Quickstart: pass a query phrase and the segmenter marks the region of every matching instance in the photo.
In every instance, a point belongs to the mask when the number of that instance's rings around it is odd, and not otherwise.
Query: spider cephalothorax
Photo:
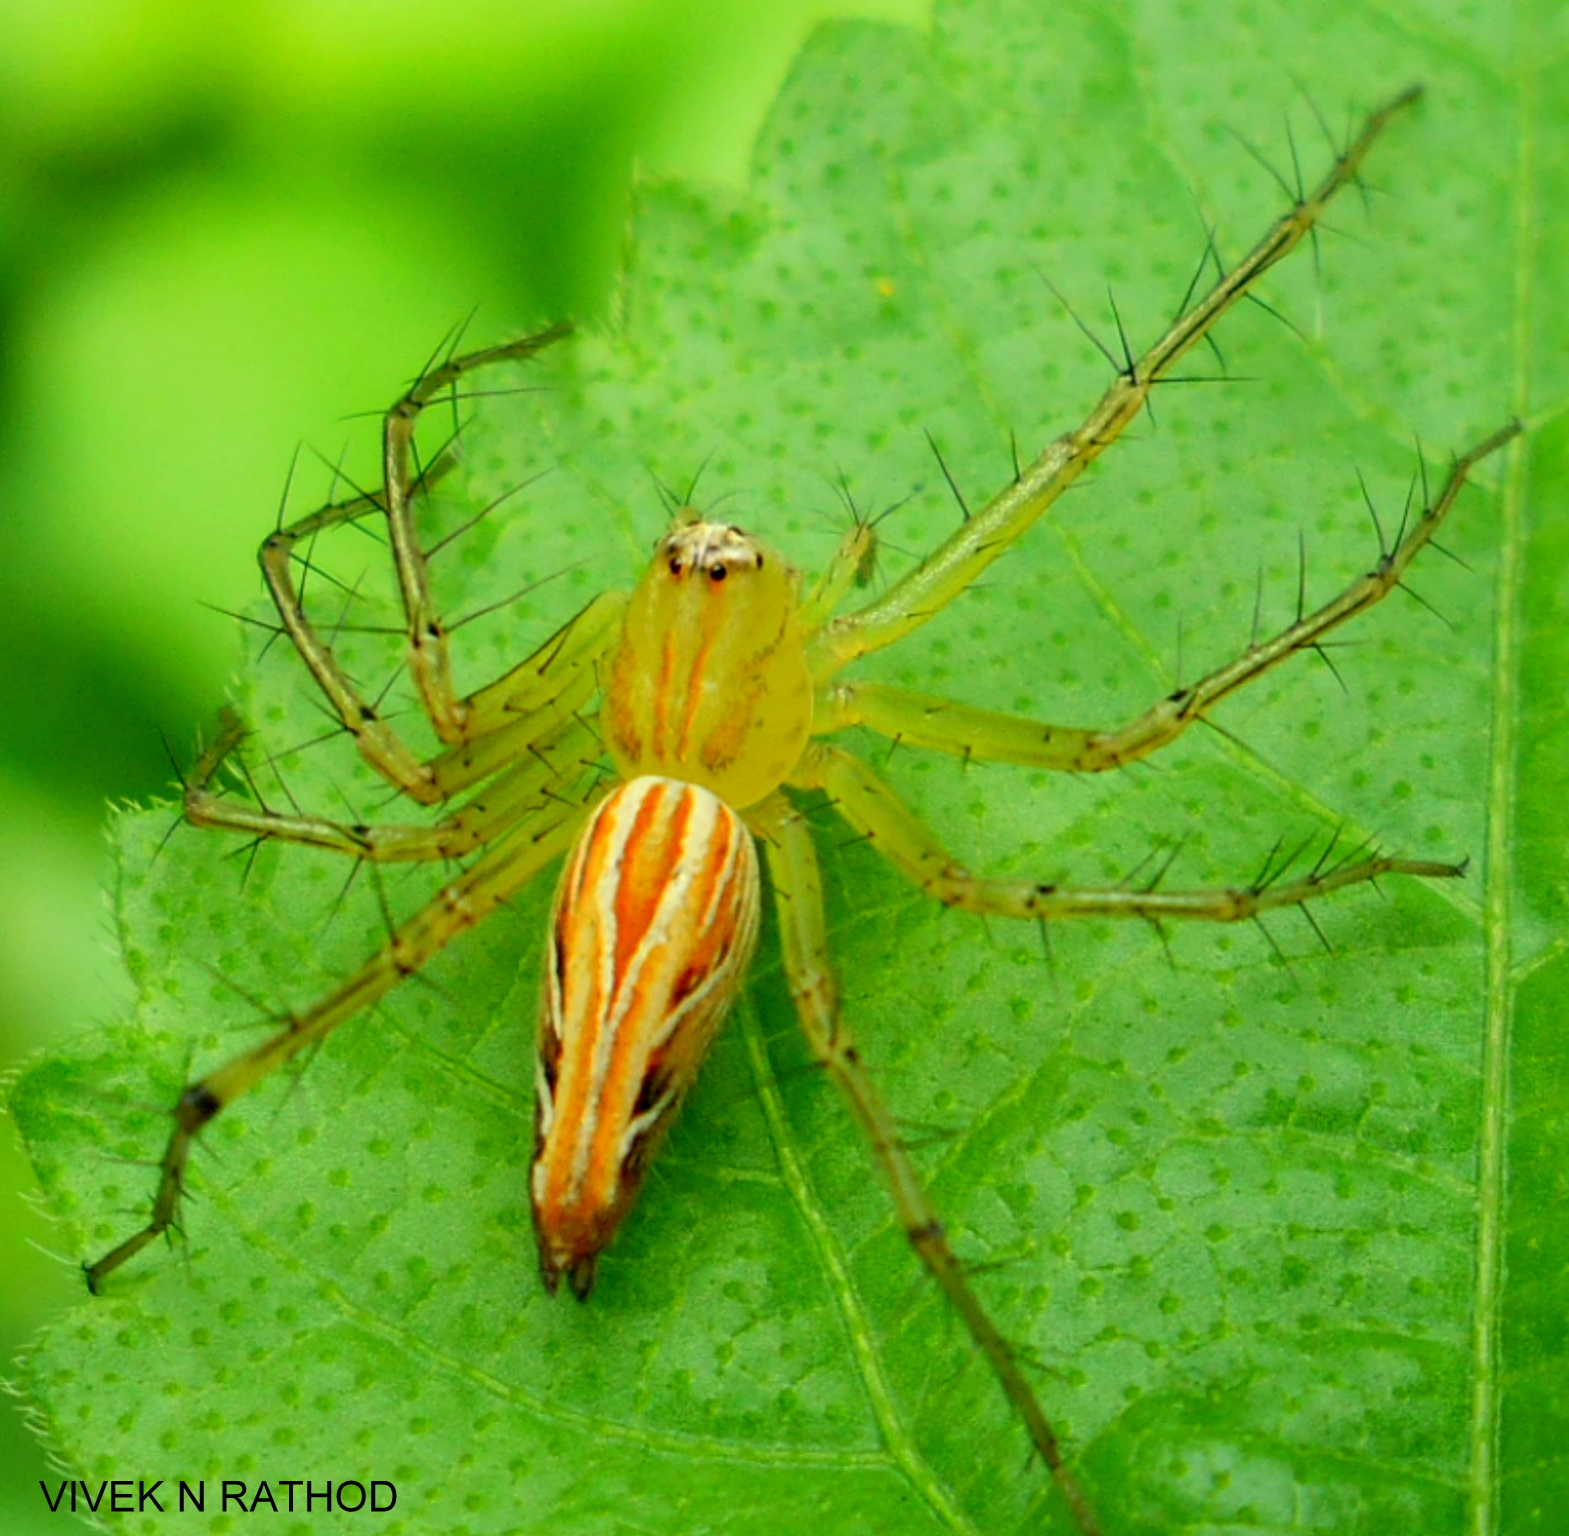
[[[783,783],[801,758],[813,725],[813,684],[799,618],[800,576],[783,560],[732,525],[699,520],[678,522],[663,538],[627,606],[620,638],[607,669],[602,720],[606,741],[621,775],[666,774],[705,786],[740,810],[757,803]]]

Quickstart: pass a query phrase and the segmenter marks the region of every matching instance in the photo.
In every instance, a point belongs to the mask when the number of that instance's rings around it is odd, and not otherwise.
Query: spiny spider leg
[[[148,1223],[85,1270],[90,1291],[98,1293],[105,1278],[175,1224],[192,1142],[204,1127],[233,1102],[301,1052],[325,1039],[336,1027],[377,1001],[405,978],[424,967],[451,942],[516,893],[569,846],[581,818],[581,807],[565,801],[548,801],[520,823],[469,871],[448,883],[431,902],[401,924],[370,960],[336,990],[301,1014],[291,1016],[282,1030],[184,1087],[174,1111],[175,1126],[160,1162],[161,1174]]]
[[[837,984],[830,958],[819,865],[807,822],[778,792],[748,815],[761,837],[776,901],[785,969],[799,1019],[812,1054],[838,1085],[867,1141],[893,1199],[906,1237],[987,1359],[1050,1472],[1084,1536],[1098,1536],[1099,1527],[1084,1494],[1064,1464],[1060,1444],[1009,1343],[987,1314],[948,1242],[940,1218],[920,1182],[899,1129],[867,1071],[852,1035],[839,1010]]]
[[[798,617],[802,631],[808,633],[819,629],[830,621],[834,608],[857,586],[863,584],[868,566],[875,558],[878,539],[874,522],[857,519],[842,539],[828,565],[802,601]]]
[[[626,601],[620,594],[606,593],[593,600],[517,667],[473,696],[474,718],[486,722],[487,732],[435,758],[428,766],[444,802],[496,774],[498,778],[456,812],[430,827],[351,825],[324,818],[285,814],[212,792],[210,787],[220,765],[244,737],[244,728],[232,711],[225,710],[219,739],[202,755],[184,791],[185,818],[195,825],[308,844],[375,861],[439,860],[460,856],[500,835],[540,793],[553,794],[599,754],[598,739],[579,717],[597,687],[596,666],[614,636]]]
[[[609,591],[599,594],[527,658],[492,683],[476,691],[465,701],[469,716],[471,738],[431,761],[432,773],[447,795],[459,791],[512,758],[530,737],[518,734],[520,723],[551,711],[562,715],[580,710],[598,688],[598,666],[618,636],[626,605],[625,594]]]
[[[939,902],[974,912],[1041,921],[1090,916],[1232,922],[1248,920],[1272,909],[1296,905],[1391,873],[1437,879],[1463,876],[1465,865],[1379,856],[1312,871],[1303,879],[1279,884],[1263,878],[1246,887],[1188,891],[1165,891],[1124,887],[1076,888],[971,874],[936,838],[868,764],[829,743],[812,745],[790,783],[797,787],[825,790],[844,819],[916,885]]]
[[[453,692],[445,633],[432,605],[425,559],[414,534],[412,502],[423,481],[410,471],[410,446],[417,418],[430,399],[470,370],[505,360],[526,358],[571,332],[563,322],[533,336],[454,358],[424,373],[387,414],[383,436],[384,484],[381,493],[409,632],[410,666],[426,711],[441,740],[451,743],[469,739],[468,703]],[[370,703],[363,699],[303,610],[291,565],[296,544],[331,525],[355,519],[380,502],[374,493],[323,509],[274,532],[261,546],[259,560],[283,624],[303,660],[370,765],[388,781],[424,805],[438,803],[445,795],[430,765],[422,762]]]
[[[1320,184],[1280,217],[1264,238],[1189,311],[1178,318],[1159,341],[1122,371],[1081,425],[1050,444],[1022,475],[963,524],[943,545],[872,604],[828,623],[812,642],[812,673],[821,682],[857,657],[884,647],[919,627],[959,596],[1064,493],[1139,414],[1154,388],[1260,276],[1285,257],[1312,228],[1331,199],[1356,178],[1362,162],[1391,117],[1420,97],[1421,87],[1411,87],[1375,111]]]
[[[459,698],[453,686],[446,635],[431,598],[426,557],[414,530],[411,499],[418,477],[411,474],[410,449],[419,418],[428,403],[469,372],[503,361],[525,359],[572,332],[571,323],[559,322],[532,337],[454,357],[424,373],[386,415],[383,437],[383,470],[391,544],[409,627],[410,669],[438,738],[449,744],[465,741],[471,736],[467,701]]]
[[[1171,742],[1214,705],[1297,652],[1313,649],[1328,631],[1383,600],[1401,581],[1406,570],[1446,517],[1476,464],[1509,443],[1521,430],[1519,423],[1510,423],[1457,458],[1438,497],[1409,525],[1395,549],[1381,551],[1378,563],[1314,613],[1302,617],[1268,641],[1251,644],[1239,657],[1192,685],[1178,690],[1120,728],[1109,731],[1054,726],[883,684],[841,682],[820,689],[814,732],[820,735],[858,724],[905,744],[975,758],[1066,771],[1105,771],[1145,757]]]
[[[543,797],[563,794],[601,750],[593,732],[571,716],[543,724],[531,716],[525,723],[533,725],[525,756],[510,742],[507,767],[455,812],[430,825],[346,823],[302,814],[287,814],[216,794],[209,787],[222,761],[240,743],[245,731],[235,714],[225,710],[221,735],[194,768],[184,795],[184,816],[193,825],[309,845],[376,862],[444,861],[463,857],[492,842],[537,808]]]

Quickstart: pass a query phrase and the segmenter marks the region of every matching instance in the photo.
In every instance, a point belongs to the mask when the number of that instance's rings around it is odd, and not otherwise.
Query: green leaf
[[[662,521],[649,473],[696,496],[817,570],[845,524],[831,484],[842,475],[864,509],[906,503],[883,525],[889,574],[938,542],[960,515],[922,437],[929,430],[972,504],[1090,406],[1109,372],[1043,278],[1115,347],[1107,287],[1136,346],[1174,314],[1207,239],[1234,260],[1279,212],[1283,195],[1232,132],[1292,179],[1293,144],[1312,177],[1332,154],[1287,69],[1336,126],[1417,78],[1429,92],[1374,151],[1365,210],[1350,193],[1324,233],[1224,324],[1142,423],[977,589],[861,673],[1069,724],[1114,724],[1242,647],[1295,615],[1301,547],[1310,603],[1327,598],[1377,555],[1358,467],[1388,531],[1400,521],[1421,442],[1436,460],[1520,413],[1533,432],[1464,495],[1439,553],[1330,654],[1273,671],[1147,767],[1093,782],[925,756],[853,739],[971,868],[1101,885],[1179,842],[1171,885],[1246,882],[1275,846],[1369,837],[1412,856],[1472,858],[1467,882],[1350,893],[1316,911],[1333,953],[1289,914],[1259,933],[1111,925],[1059,928],[1049,966],[1034,934],[934,909],[823,811],[819,818],[846,1009],[988,1307],[1023,1351],[1107,1533],[1524,1530],[1565,1499],[1564,1063],[1566,530],[1550,516],[1569,480],[1564,226],[1569,23],[1550,5],[1486,8],[1056,6],[982,0],[941,6],[931,37],[861,24],[824,29],[800,60],[757,150],[754,193],[738,203],[673,184],[642,189],[617,313],[522,376],[550,391],[477,403],[464,478],[431,509],[433,537],[505,487],[550,470],[435,562],[450,615],[557,577],[461,636],[470,686],[515,660],[600,586],[628,582]],[[399,1492],[389,1532],[1063,1531],[1067,1516],[992,1380],[907,1249],[864,1147],[798,1039],[770,933],[746,994],[586,1307],[537,1286],[527,1210],[532,1028],[547,879],[330,1043],[294,1082],[273,1082],[214,1123],[195,1163],[185,1259],[155,1247],[47,1333],[24,1366],[26,1390],[60,1459],[80,1476],[208,1479],[207,1513],[112,1519],[120,1531],[217,1529],[218,1480],[387,1478]],[[138,1006],[33,1068],[11,1099],[67,1248],[93,1258],[139,1221],[170,1105],[182,1082],[343,978],[438,882],[426,868],[355,880],[329,855],[175,829],[167,806],[117,819],[116,927]],[[258,634],[241,688],[262,793],[347,819],[407,817],[341,742],[289,751],[325,730],[296,659]],[[313,607],[369,688],[396,668],[397,640],[363,630],[394,615],[382,549],[351,531],[314,552]],[[280,1529],[359,1528],[319,1508]]]

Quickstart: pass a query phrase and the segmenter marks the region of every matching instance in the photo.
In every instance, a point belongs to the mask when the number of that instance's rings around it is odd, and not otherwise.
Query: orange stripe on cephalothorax
[[[587,1294],[596,1258],[633,1202],[648,1156],[675,1114],[744,972],[757,934],[760,885],[755,847],[741,819],[710,791],[678,781],[644,776],[608,796],[587,823],[558,888],[542,1004],[538,1128],[531,1192],[543,1277],[552,1290],[563,1272],[578,1295]]]
[[[671,755],[669,704],[674,694],[677,659],[676,652],[676,634],[672,631],[666,633],[662,640],[658,681],[653,697],[654,705],[654,723],[651,746],[656,759],[669,759]]]
[[[687,695],[678,750],[680,762],[692,762],[697,755],[694,739],[698,724],[698,717],[708,681],[707,675],[715,645],[723,630],[726,620],[726,594],[732,589],[727,585],[717,588],[710,588],[701,613],[700,637],[686,676]]]

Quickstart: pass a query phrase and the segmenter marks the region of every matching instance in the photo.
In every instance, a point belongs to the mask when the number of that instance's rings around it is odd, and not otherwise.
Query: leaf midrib
[[[1510,446],[1502,486],[1500,548],[1496,577],[1493,688],[1487,805],[1487,852],[1483,920],[1486,972],[1478,1162],[1476,1279],[1472,1353],[1473,1385],[1467,1527],[1472,1536],[1494,1536],[1501,1518],[1501,1396],[1500,1341],[1508,1170],[1509,1051],[1515,978],[1511,974],[1513,806],[1516,789],[1516,732],[1519,701],[1525,450],[1520,441]],[[1514,175],[1514,298],[1512,408],[1521,420],[1529,414],[1534,296],[1532,254],[1538,217],[1535,183],[1539,105],[1538,71],[1529,66],[1529,48],[1524,49],[1518,74],[1518,126]]]

